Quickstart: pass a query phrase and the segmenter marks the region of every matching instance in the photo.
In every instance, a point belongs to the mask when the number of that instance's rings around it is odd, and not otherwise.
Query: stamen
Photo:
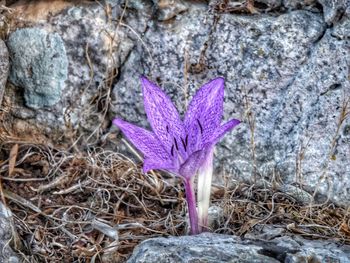
[[[174,145],[172,145],[171,150],[171,155],[174,156]]]
[[[177,150],[178,152],[179,150],[176,138],[174,138],[175,146]]]
[[[203,129],[201,124],[199,120],[197,119],[198,124],[200,128],[201,134],[203,133]]]
[[[181,136],[181,141],[185,151],[186,153],[186,144],[184,140],[183,140]]]
[[[168,125],[166,125],[166,129],[167,133],[169,133],[169,129]]]

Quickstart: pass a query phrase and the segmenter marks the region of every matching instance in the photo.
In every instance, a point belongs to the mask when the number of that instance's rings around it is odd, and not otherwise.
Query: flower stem
[[[198,219],[197,211],[196,206],[196,200],[194,191],[193,186],[193,181],[190,179],[185,179],[184,182],[185,189],[189,215],[190,227],[190,231],[192,235],[199,234]]]
[[[210,202],[211,186],[212,182],[213,164],[213,154],[214,146],[210,151],[208,155],[206,160],[200,168],[198,174],[198,188],[197,192],[198,206],[198,214],[199,230],[200,232],[208,230],[208,210]]]

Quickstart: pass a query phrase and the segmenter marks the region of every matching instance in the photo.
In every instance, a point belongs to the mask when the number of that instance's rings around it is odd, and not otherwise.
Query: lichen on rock
[[[10,79],[14,84],[23,88],[26,106],[35,109],[52,106],[60,100],[61,94],[64,87],[64,82],[67,78],[68,66],[68,62],[64,44],[60,36],[56,33],[50,33],[42,29],[36,28],[26,28],[17,30],[10,35],[7,43],[12,61],[10,75]]]

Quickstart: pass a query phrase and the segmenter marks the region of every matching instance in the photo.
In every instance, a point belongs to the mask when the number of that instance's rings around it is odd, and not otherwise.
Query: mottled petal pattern
[[[162,145],[157,137],[151,132],[127,122],[120,119],[113,119],[113,123],[121,129],[123,133],[129,141],[135,145],[138,150],[142,152],[145,157],[154,159],[155,163],[157,161],[161,164],[165,163],[168,164],[173,163],[169,155]]]
[[[239,124],[240,124],[240,121],[236,119],[232,119],[219,127],[212,133],[211,137],[204,141],[203,142],[204,145],[215,145],[226,133],[230,131]]]
[[[159,162],[159,160],[152,158],[147,158],[146,156],[146,160],[145,158],[143,168],[143,173],[146,173],[151,170],[164,170],[178,174],[178,168],[174,167],[174,164],[170,162]]]
[[[120,128],[129,141],[135,145],[144,155],[144,161],[143,172],[145,173],[154,169],[169,171],[184,178],[185,191],[189,210],[189,215],[192,234],[200,233],[202,228],[207,229],[207,217],[210,198],[210,192],[212,173],[212,166],[213,152],[215,145],[221,138],[221,137],[241,122],[238,120],[234,119],[220,126],[223,113],[224,85],[224,78],[217,78],[209,82],[200,88],[196,93],[190,103],[183,122],[181,120],[178,112],[168,96],[156,85],[144,77],[141,77],[142,87],[144,98],[144,105],[147,116],[153,130],[153,132],[151,132],[119,119],[114,119],[112,123]],[[199,173],[198,184],[198,209],[200,216],[198,219],[194,190],[193,186],[194,176]]]
[[[202,141],[206,141],[212,134],[220,124],[222,118],[223,112],[224,86],[224,79],[220,77],[213,80],[209,82],[200,88],[196,93],[190,103],[187,111],[185,116],[184,123],[185,128],[189,136],[189,147],[190,151],[196,151],[202,147]]]
[[[141,77],[142,86],[144,99],[144,105],[147,116],[148,119],[154,132],[157,136],[164,147],[169,153],[174,142],[174,138],[178,140],[183,137],[184,133],[184,128],[178,112],[168,96],[156,85],[148,80],[147,78]]]

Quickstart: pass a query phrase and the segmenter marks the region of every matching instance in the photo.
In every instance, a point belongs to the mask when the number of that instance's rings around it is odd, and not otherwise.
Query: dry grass
[[[3,192],[2,196],[13,213],[17,231],[20,237],[22,245],[21,252],[28,262],[117,262],[124,262],[138,243],[147,238],[168,235],[186,235],[186,205],[180,180],[161,173],[141,174],[139,165],[122,154],[98,148],[91,148],[78,152],[68,151],[38,143],[20,140],[7,136],[1,136],[0,160],[3,160],[0,170]],[[262,189],[249,184],[238,183],[232,188],[216,187],[212,197],[212,203],[223,208],[224,215],[219,224],[211,231],[225,234],[244,235],[265,224],[278,225],[290,232],[310,238],[334,239],[340,242],[350,244],[349,211],[330,203],[320,206],[314,205],[310,215],[308,205],[301,205],[292,197],[273,189]]]
[[[27,255],[28,262],[42,262],[46,260],[53,262],[70,262],[94,258],[100,262],[104,256],[104,262],[108,262],[109,257],[123,261],[137,243],[146,238],[163,235],[183,235],[185,228],[185,202],[179,185],[180,181],[174,184],[167,183],[159,174],[151,175],[143,175],[135,164],[120,154],[99,149],[90,149],[83,155],[71,153],[38,144],[10,141],[1,143],[1,159],[7,158],[0,171],[3,183],[4,198],[15,216],[16,227],[26,249],[22,252]],[[9,155],[15,144],[18,149],[15,165],[10,164],[14,157]]]

